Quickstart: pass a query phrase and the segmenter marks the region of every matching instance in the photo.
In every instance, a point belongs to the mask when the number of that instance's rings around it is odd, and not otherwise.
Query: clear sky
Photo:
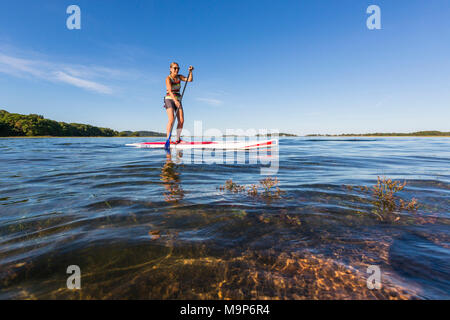
[[[5,1],[0,2],[0,109],[23,114],[36,113],[58,121],[85,123],[120,130],[148,130],[165,131],[167,117],[162,105],[170,62],[178,61],[184,75],[190,64],[194,66],[194,82],[188,85],[184,99],[185,127],[192,131],[194,120],[202,120],[204,128],[265,128],[300,134],[324,133],[406,132],[422,130],[450,131],[450,0],[398,0],[394,1],[324,0],[183,0],[73,0]],[[377,4],[381,10],[381,30],[369,30],[366,25],[368,5]],[[81,30],[67,30],[67,6],[77,4],[81,10]]]

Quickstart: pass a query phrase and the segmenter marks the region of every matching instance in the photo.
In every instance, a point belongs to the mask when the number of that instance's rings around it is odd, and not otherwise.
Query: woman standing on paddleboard
[[[181,132],[183,127],[184,119],[184,115],[181,100],[180,90],[181,86],[181,81],[193,82],[193,77],[192,72],[194,68],[191,65],[189,68],[189,74],[188,78],[178,74],[179,70],[179,66],[178,63],[172,62],[170,66],[170,75],[166,79],[166,83],[167,91],[166,95],[164,99],[164,106],[166,110],[168,116],[167,133],[167,139],[169,139],[170,133],[172,129],[173,123],[175,121],[174,112],[178,120],[177,129],[177,136],[176,143],[181,143]]]

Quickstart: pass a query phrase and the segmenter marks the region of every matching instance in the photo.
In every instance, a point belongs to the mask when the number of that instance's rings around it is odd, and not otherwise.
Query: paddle
[[[175,119],[174,120],[171,127],[170,131],[169,136],[165,144],[165,147],[166,151],[170,150],[170,141],[173,128],[174,122],[175,124]],[[188,81],[186,81],[183,89],[182,94],[179,101],[181,102],[183,98],[184,94]],[[178,108],[176,108],[175,113],[175,118],[177,113],[178,112]],[[191,71],[189,71],[188,80],[190,75]]]

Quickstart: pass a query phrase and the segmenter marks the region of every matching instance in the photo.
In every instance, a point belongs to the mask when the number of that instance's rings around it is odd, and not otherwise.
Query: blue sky
[[[86,123],[118,130],[165,130],[167,117],[162,107],[165,90],[164,78],[168,75],[170,61],[179,61],[182,74],[186,74],[187,67],[193,64],[195,81],[188,86],[184,100],[186,118],[185,127],[192,131],[194,120],[202,120],[204,128],[234,129],[265,128],[300,134],[321,133],[405,132],[423,130],[450,130],[450,0],[343,1],[189,0],[154,1],[150,0],[72,1],[54,0],[28,1],[0,1],[0,108],[19,113],[36,113],[58,121]],[[81,7],[81,30],[68,30],[66,26],[66,8],[73,3]],[[376,3],[381,9],[381,30],[370,30],[366,27],[367,7]]]

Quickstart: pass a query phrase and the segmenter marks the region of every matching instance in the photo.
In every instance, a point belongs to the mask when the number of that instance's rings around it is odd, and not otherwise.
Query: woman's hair
[[[170,65],[170,68],[173,68],[171,67],[175,65],[179,66],[180,65],[176,62],[172,62]]]

